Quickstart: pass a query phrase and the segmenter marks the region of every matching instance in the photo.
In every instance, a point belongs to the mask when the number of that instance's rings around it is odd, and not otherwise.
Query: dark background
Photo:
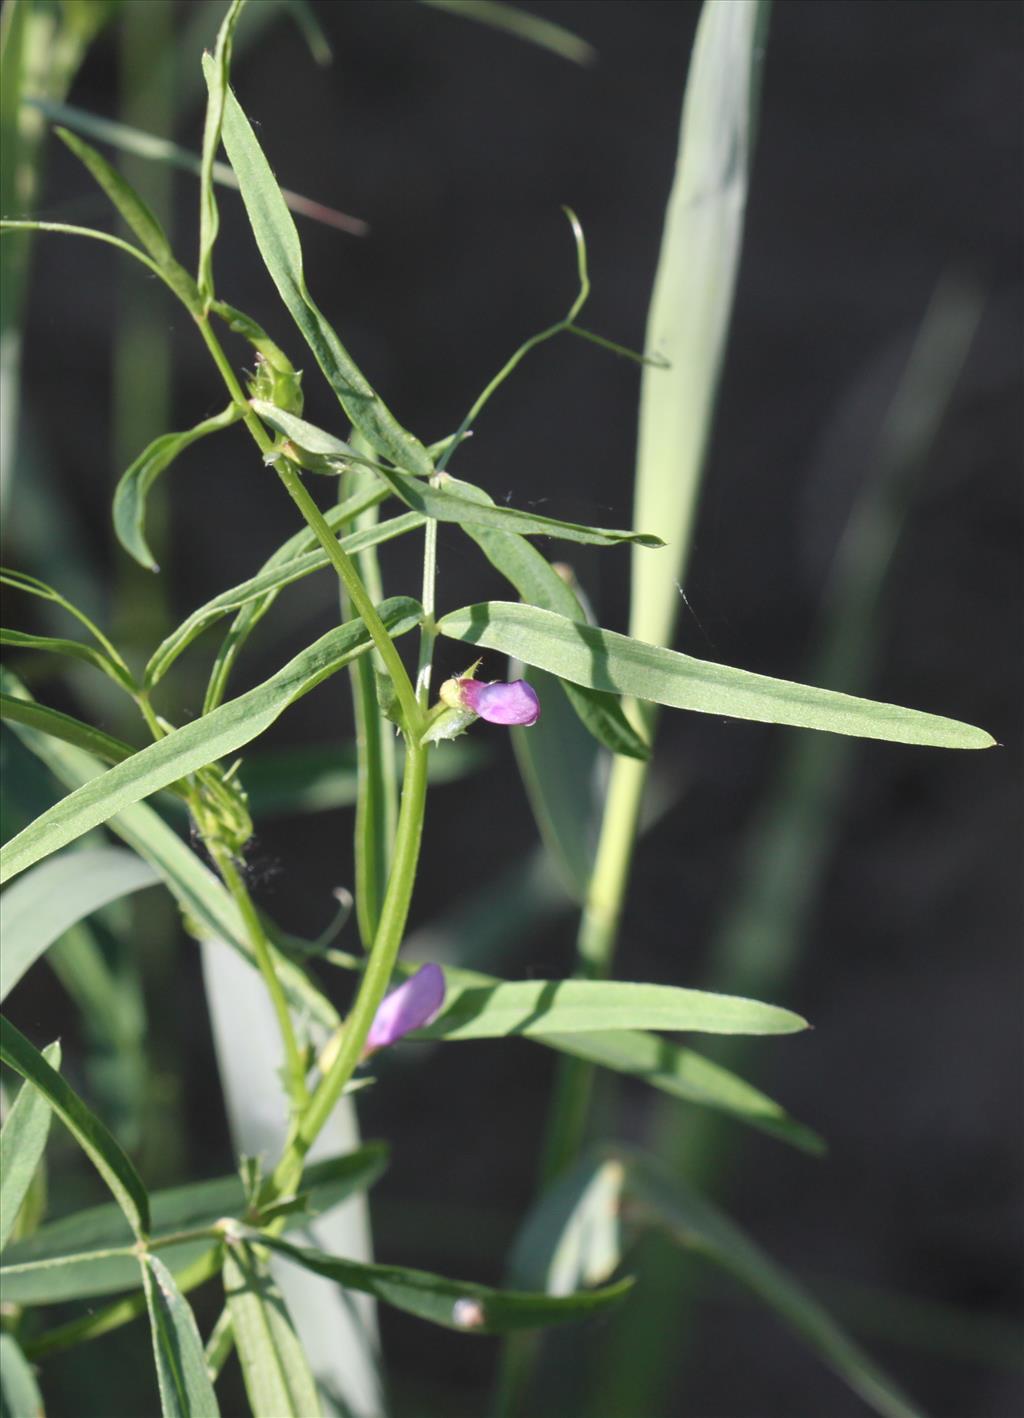
[[[872,1285],[1005,1320],[1019,1311],[1021,1167],[1020,638],[1021,11],[1009,2],[781,0],[773,17],[736,310],[677,648],[786,678],[802,676],[828,564],[909,341],[939,277],[953,270],[976,278],[988,292],[982,325],[902,537],[878,618],[878,666],[865,693],[984,725],[1003,747],[981,755],[858,744],[826,872],[787,999],[816,1025],[813,1036],[760,1048],[758,1082],[830,1141],[822,1164],[766,1140],[745,1141],[730,1178],[731,1210],[771,1253],[811,1281]],[[573,263],[560,203],[575,207],[587,232],[594,291],[585,323],[631,346],[642,344],[697,6],[641,0],[526,5],[589,39],[600,62],[585,70],[477,25],[406,3],[316,3],[336,51],[333,69],[316,70],[296,30],[279,22],[238,60],[234,83],[283,184],[368,219],[366,240],[301,223],[310,290],[399,418],[427,441],[446,434],[515,345],[562,313],[573,293]],[[363,1113],[366,1133],[394,1138],[395,1160],[380,1188],[380,1257],[491,1280],[532,1189],[552,1058],[514,1043],[444,1051],[372,1092]],[[660,781],[685,793],[640,850],[618,966],[621,977],[703,985],[707,942],[733,887],[739,844],[786,731],[669,714],[662,722]],[[630,524],[638,378],[632,366],[568,338],[537,351],[491,404],[458,471],[519,505],[615,527]],[[83,553],[113,586],[126,574],[110,543],[110,342],[119,289],[110,253],[54,242],[37,249],[25,371],[27,410]],[[170,601],[179,614],[251,572],[293,526],[294,511],[238,433],[191,457],[171,474]],[[862,1406],[765,1312],[716,1289],[702,1315],[689,1371],[666,1412],[732,1418],[856,1415]],[[486,882],[535,840],[509,748],[494,732],[489,766],[433,798],[414,925]],[[253,860],[261,903],[294,930],[314,935],[348,866],[348,814],[260,825]],[[230,1168],[196,961],[184,938],[158,1014],[186,1061],[182,1150],[164,1183]],[[385,1347],[410,1413],[480,1414],[494,1350],[385,1316]],[[1024,1402],[1017,1374],[865,1335],[865,1342],[931,1413],[957,1418],[1012,1418]],[[226,194],[216,266],[223,296],[262,319],[307,373],[307,416],[339,431],[336,406],[277,304],[234,197]],[[175,353],[173,427],[185,428],[224,403],[198,341],[154,285]],[[334,591],[326,577],[302,583],[282,630],[257,641],[245,676],[260,677],[330,624]],[[473,548],[442,526],[440,602],[444,609],[503,592]],[[573,560],[604,626],[626,629],[627,556],[581,548]],[[106,225],[106,213],[71,160],[51,150],[45,214]],[[519,944],[508,973],[554,975],[571,968],[572,917],[567,914]],[[277,744],[335,735],[346,697],[339,683],[308,700],[273,733]],[[108,36],[90,57],[70,101],[111,113],[117,54]],[[34,984],[16,997],[14,1016],[41,1041],[65,1007]],[[416,548],[384,552],[388,592],[417,590]],[[194,247],[194,184],[175,186],[178,240],[187,262]],[[14,510],[10,532],[18,564],[35,571],[39,543]],[[76,1411],[71,1364],[55,1366],[55,1413]],[[619,1135],[643,1138],[646,1098],[629,1093]],[[202,114],[182,114],[177,138],[197,148]],[[126,1335],[96,1348],[121,1364]],[[451,1224],[416,1226],[425,1206]],[[651,1325],[676,1323],[653,1305]]]

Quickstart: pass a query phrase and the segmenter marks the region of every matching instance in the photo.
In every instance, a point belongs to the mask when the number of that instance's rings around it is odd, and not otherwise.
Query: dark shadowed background
[[[979,332],[908,516],[876,619],[877,663],[864,693],[983,725],[1003,746],[982,755],[857,744],[797,971],[780,999],[812,1020],[814,1034],[759,1044],[756,1081],[830,1141],[821,1163],[753,1134],[732,1154],[728,1205],[763,1245],[837,1306],[928,1412],[948,1418],[1010,1418],[1024,1410],[1019,1372],[958,1357],[945,1329],[900,1344],[871,1296],[854,1307],[851,1287],[874,1287],[1004,1322],[1019,1314],[1021,1269],[1020,656],[1021,10],[1011,2],[782,0],[774,11],[736,312],[676,648],[785,678],[804,675],[823,584],[911,339],[940,277],[963,274],[986,291]],[[238,56],[234,85],[283,184],[369,221],[365,239],[301,222],[310,290],[401,421],[428,442],[447,434],[513,347],[563,313],[575,291],[572,249],[560,203],[574,206],[588,235],[593,291],[585,323],[626,345],[641,346],[698,6],[669,0],[570,0],[524,6],[586,37],[600,57],[584,69],[474,24],[411,3],[319,0],[314,7],[336,50],[333,68],[317,69],[296,29],[279,19]],[[7,559],[29,571],[95,586],[138,652],[155,644],[159,624],[248,575],[296,524],[293,507],[238,431],[193,450],[172,473],[163,543],[170,604],[152,603],[114,545],[107,509],[120,467],[111,420],[112,335],[127,301],[155,309],[174,355],[170,427],[186,428],[224,403],[200,344],[160,288],[121,271],[107,249],[43,241],[36,250],[26,351],[24,496],[15,495]],[[379,1257],[492,1281],[533,1187],[553,1056],[515,1042],[455,1046],[390,1061],[362,1109],[365,1133],[394,1140],[393,1166],[376,1191]],[[712,927],[731,898],[743,835],[788,731],[680,714],[664,715],[657,782],[678,796],[641,846],[617,964],[620,977],[703,986]],[[630,525],[638,382],[635,367],[569,337],[536,351],[490,405],[454,469],[516,504],[603,526]],[[852,1418],[864,1409],[775,1319],[719,1283],[700,1312],[687,1368],[662,1410],[708,1418]],[[152,921],[166,943],[146,968],[161,1136],[146,1179],[160,1186],[232,1168],[196,956],[146,894],[135,909],[140,951]],[[434,795],[413,926],[428,923],[530,849],[537,838],[505,736],[480,726],[490,757],[481,772]],[[330,889],[351,879],[350,812],[258,823],[251,863],[261,905],[296,932],[316,935],[331,914]],[[495,1348],[386,1314],[382,1330],[401,1415],[482,1414]],[[223,296],[261,319],[307,373],[307,417],[343,434],[338,408],[277,302],[234,195],[224,194],[216,270]],[[51,1414],[112,1418],[111,1371],[129,1416],[148,1403],[142,1333],[100,1341],[87,1382],[70,1358],[52,1366]],[[253,683],[333,623],[335,588],[324,572],[288,592],[240,674]],[[82,1036],[65,998],[38,969],[13,997],[12,1016],[39,1043],[65,1029],[70,1077]],[[440,607],[505,594],[495,574],[454,528],[440,528]],[[602,625],[625,630],[628,554],[569,547]],[[516,978],[570,970],[573,920],[567,911],[516,942],[496,968]],[[42,215],[108,226],[107,210],[78,167],[52,144]],[[340,678],[287,714],[270,739],[279,745],[340,737],[350,717]],[[119,43],[110,32],[91,54],[69,100],[115,116]],[[194,51],[183,55],[175,137],[199,147]],[[417,546],[411,538],[383,552],[387,592],[418,592]],[[194,258],[196,185],[184,176],[174,180],[175,233],[186,264]],[[91,1195],[92,1180],[67,1151],[53,1204],[65,1211]],[[651,1098],[626,1090],[612,1133],[643,1141]],[[196,647],[192,684],[166,709],[182,717],[199,711],[205,649]],[[608,1336],[591,1328],[583,1345],[594,1363]],[[42,697],[74,706],[72,694],[37,680]],[[172,22],[182,33],[197,7],[176,3]],[[648,1300],[650,1326],[679,1323]],[[104,726],[127,732],[111,705]],[[449,646],[441,668],[463,668]]]

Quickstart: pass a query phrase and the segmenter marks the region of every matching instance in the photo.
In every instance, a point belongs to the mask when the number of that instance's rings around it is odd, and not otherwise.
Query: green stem
[[[628,885],[648,769],[648,763],[623,756],[614,757],[599,840],[577,938],[578,973],[588,979],[607,979],[611,972],[623,906]],[[577,1158],[584,1141],[595,1066],[583,1060],[567,1058],[560,1060],[553,1103],[548,1125],[542,1165],[543,1184],[548,1185]],[[648,715],[645,724],[646,732],[653,730],[653,715]]]
[[[297,470],[284,456],[274,458],[274,465],[285,487],[333,565],[358,614],[363,620],[394,682],[398,700],[404,715],[406,735],[411,740],[419,737],[421,715],[414,691],[401,659],[368,594],[355,567],[305,487]],[[252,409],[224,352],[207,319],[197,318],[196,323],[232,398],[242,411],[243,420],[265,458],[274,452],[274,444]]]
[[[390,980],[403,937],[418,863],[425,807],[429,749],[411,742],[406,755],[401,805],[395,840],[393,863],[376,936],[354,1004],[346,1022],[339,1052],[315,1091],[269,1183],[268,1194],[261,1198],[264,1202],[297,1190],[306,1154],[326,1122],[361,1059],[365,1041]]]
[[[306,1067],[297,1043],[285,994],[274,966],[271,947],[252,899],[229,853],[218,843],[207,841],[206,845],[243,920],[259,968],[269,993],[284,1047],[288,1092],[297,1115],[310,1101],[305,1079]]]

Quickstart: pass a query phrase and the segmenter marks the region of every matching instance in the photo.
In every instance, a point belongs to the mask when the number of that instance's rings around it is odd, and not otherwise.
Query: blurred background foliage
[[[653,820],[639,854],[619,952],[619,976],[762,994],[808,1015],[814,1035],[745,1045],[742,1069],[830,1142],[825,1161],[683,1115],[637,1085],[604,1086],[597,1101],[601,1133],[662,1146],[835,1309],[933,1415],[1012,1415],[1024,1401],[1008,1328],[1021,1303],[1019,658],[1021,248],[1020,9],[994,0],[932,5],[786,0],[775,8],[736,310],[676,646],[706,658],[854,690],[985,725],[1006,747],[983,757],[847,742],[682,714],[662,718]],[[572,203],[587,230],[593,290],[587,323],[627,343],[641,344],[698,6],[673,0],[564,0],[521,7],[584,40],[571,61],[429,5],[342,0],[299,6],[255,0],[237,41],[233,81],[284,186],[366,222],[363,236],[305,220],[302,240],[316,297],[402,421],[427,439],[443,436],[514,345],[561,313],[573,288],[560,203]],[[213,414],[221,401],[192,333],[154,284],[101,248],[42,239],[13,251],[4,240],[5,561],[52,581],[98,618],[137,663],[176,619],[263,560],[293,514],[239,436],[225,435],[187,455],[150,500],[150,538],[168,578],[152,579],[115,549],[108,507],[117,476],[151,436]],[[65,1036],[65,1071],[134,1152],[153,1187],[232,1170],[197,953],[161,893],[146,890],[81,924],[12,995],[12,1017],[37,1039]],[[523,1043],[406,1047],[359,1104],[364,1134],[393,1139],[394,1163],[373,1194],[377,1256],[494,1282],[534,1187],[553,1058]],[[640,1384],[650,1411],[752,1418],[857,1414],[860,1403],[748,1300],[684,1255],[637,1257],[645,1284],[620,1317],[548,1344],[530,1412],[633,1418]],[[434,793],[409,953],[522,977],[571,969],[572,903],[538,840],[508,743],[478,736],[487,752],[475,773]],[[577,341],[542,348],[495,398],[462,458],[493,497],[584,521],[629,525],[636,430],[637,371]],[[33,1],[41,65],[32,94],[171,138],[194,153],[202,140],[200,57],[222,16],[215,0]],[[347,877],[351,820],[343,783],[305,814],[258,811],[249,868],[262,906],[306,937],[324,929]],[[389,1313],[381,1321],[396,1414],[478,1415],[495,1360],[492,1341],[470,1343]],[[106,226],[104,202],[34,109],[24,110],[16,155],[5,142],[3,211]],[[147,1412],[150,1357],[123,1332],[51,1362],[50,1416]],[[334,587],[324,575],[279,601],[242,672],[253,683],[334,621]],[[225,295],[290,340],[235,197],[224,195],[218,272]],[[14,665],[40,696],[128,737],[135,731],[100,677],[38,660]],[[124,168],[190,254],[198,188],[189,174],[123,154]],[[352,727],[341,683],[306,699],[275,727],[268,750],[344,741]],[[603,625],[626,627],[627,556],[573,547],[573,566]],[[488,565],[440,528],[440,608],[504,593]],[[5,834],[55,798],[53,783],[4,732]],[[49,1182],[51,1215],[104,1198],[72,1142],[54,1129]],[[416,587],[418,548],[400,542],[383,557],[389,594]],[[175,718],[199,712],[203,677],[179,679]],[[330,426],[332,398],[310,372],[307,415]],[[8,621],[39,630],[39,607],[11,599]]]

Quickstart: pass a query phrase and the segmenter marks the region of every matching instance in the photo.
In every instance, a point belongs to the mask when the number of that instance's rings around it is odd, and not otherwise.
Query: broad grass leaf
[[[642,641],[670,646],[680,600],[677,586],[684,576],[733,303],[739,261],[769,4],[711,0],[702,7],[686,89],[673,185],[668,205],[645,342],[645,353],[662,357],[670,368],[645,367],[642,375],[634,513],[635,525],[658,527],[670,546],[662,558],[633,557],[629,632]]]
[[[951,748],[978,749],[993,746],[995,741],[981,729],[935,715],[790,682],[700,660],[529,606],[493,600],[451,612],[438,622],[439,633],[483,648],[496,650],[575,682],[674,707],[733,718],[789,725],[893,742]]]
[[[4,1249],[14,1230],[22,1204],[28,1192],[44,1152],[53,1111],[44,1094],[27,1080],[22,1086],[0,1130],[0,1252]],[[55,1071],[60,1069],[61,1051],[59,1040],[43,1049],[42,1057]]]
[[[0,1019],[0,1058],[37,1088],[86,1153],[114,1195],[136,1236],[144,1236],[149,1230],[149,1205],[147,1193],[132,1163],[111,1133],[33,1045],[7,1019]]]
[[[90,848],[63,854],[37,866],[3,894],[0,903],[3,915],[3,949],[0,953],[0,1003],[36,961],[69,928],[111,902],[160,882],[156,871],[133,852],[115,848]]]
[[[8,879],[143,798],[245,745],[266,730],[289,706],[370,646],[369,634],[361,621],[352,621],[329,632],[289,662],[267,681],[197,720],[169,734],[82,787],[44,813],[6,845],[0,857],[4,864],[1,880]],[[422,609],[409,598],[394,598],[378,607],[382,620],[392,634],[401,634],[418,624]]]
[[[374,1295],[378,1300],[430,1322],[460,1332],[484,1335],[539,1328],[584,1318],[620,1301],[633,1285],[631,1278],[603,1288],[559,1297],[544,1294],[501,1290],[398,1266],[368,1265],[301,1247],[263,1233],[254,1233],[254,1240],[316,1272],[333,1279],[345,1287]]]

